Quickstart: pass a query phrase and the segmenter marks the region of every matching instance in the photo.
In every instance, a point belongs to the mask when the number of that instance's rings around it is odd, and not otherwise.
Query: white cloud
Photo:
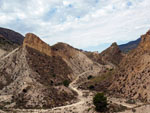
[[[0,26],[10,28],[20,32],[24,34],[28,32],[32,32],[40,36],[44,40],[51,45],[57,42],[65,42],[70,44],[78,48],[86,48],[94,46],[104,45],[106,43],[111,43],[115,41],[119,42],[124,42],[138,38],[142,34],[146,32],[150,27],[150,7],[149,0],[133,0],[135,1],[127,0],[42,0],[27,0],[23,1],[19,0],[0,0]]]

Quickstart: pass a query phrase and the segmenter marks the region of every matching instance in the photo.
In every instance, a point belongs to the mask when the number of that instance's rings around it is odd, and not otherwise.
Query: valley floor
[[[88,90],[82,90],[78,88],[78,81],[81,77],[89,75],[89,73],[91,74],[90,70],[81,74],[71,83],[69,87],[73,90],[77,92],[78,94],[78,98],[77,102],[76,102],[72,104],[59,107],[56,107],[52,109],[13,109],[6,112],[11,113],[96,113],[94,109],[94,107],[92,101],[94,94],[95,93]],[[111,103],[124,106],[128,109],[123,112],[119,112],[122,113],[134,113],[132,112],[139,113],[149,113],[150,109],[150,105],[143,105],[145,104],[138,102],[140,103],[132,104],[127,104],[125,101],[127,100],[123,99],[109,97],[108,99],[110,103],[111,100]],[[0,111],[0,113],[5,113],[4,111]],[[94,73],[96,73],[95,71]]]

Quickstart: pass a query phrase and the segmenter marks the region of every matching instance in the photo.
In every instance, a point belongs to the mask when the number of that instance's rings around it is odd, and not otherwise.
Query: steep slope
[[[150,101],[150,91],[149,93],[150,87],[149,88],[150,82],[150,67],[149,69],[150,65],[150,29],[145,35],[141,36],[141,41],[139,45],[136,49],[132,51],[127,55],[123,59],[120,64],[120,67],[114,77],[112,85],[109,88],[109,90],[111,90],[113,94],[129,98],[138,99],[142,100],[143,101]]]
[[[72,92],[69,88],[63,86],[64,79],[65,80],[71,81],[72,79],[73,73],[70,67],[63,61],[61,57],[52,55],[48,56],[49,55],[45,54],[45,49],[42,49],[36,46],[35,45],[34,47],[35,43],[31,43],[27,44],[28,39],[32,38],[33,42],[37,41],[37,45],[40,45],[42,41],[36,36],[32,34],[27,34],[26,37],[24,46],[23,46],[19,48],[15,51],[11,53],[8,57],[6,57],[0,61],[0,107],[7,108],[40,108],[50,108],[56,106],[60,106],[66,104],[67,101],[71,102],[71,100],[75,98],[76,94],[73,90]],[[41,47],[44,48],[42,47],[48,46],[43,43]],[[48,48],[47,52],[50,49]]]
[[[119,45],[120,50],[125,53],[127,53],[132,50],[136,48],[139,44],[141,40],[141,38],[138,38],[137,40],[129,42],[126,44]]]

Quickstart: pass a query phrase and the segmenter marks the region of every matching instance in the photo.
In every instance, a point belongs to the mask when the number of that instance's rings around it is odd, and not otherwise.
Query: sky
[[[69,44],[77,48],[90,51],[101,51],[111,45],[111,43],[116,42],[119,44],[122,44],[127,42],[139,38],[143,34],[150,29],[150,0],[0,0],[0,27],[3,27],[11,29],[23,34],[24,35],[29,32],[37,35],[43,40],[49,44],[52,45],[58,42],[64,42]]]

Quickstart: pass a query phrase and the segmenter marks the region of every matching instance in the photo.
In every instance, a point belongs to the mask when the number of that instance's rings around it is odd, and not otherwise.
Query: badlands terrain
[[[65,43],[61,42],[51,46],[44,42],[39,37],[32,33],[28,33],[24,36],[14,31],[8,29],[0,28],[0,113],[97,113],[93,104],[93,99],[94,95],[98,92],[103,92],[108,99],[108,109],[105,113],[113,113],[117,112],[126,113],[150,113],[150,104],[149,106],[150,98],[150,36],[150,31],[143,35],[138,40],[130,42],[126,44],[118,46],[117,43],[113,43],[109,48],[100,53],[81,50],[73,47]]]

